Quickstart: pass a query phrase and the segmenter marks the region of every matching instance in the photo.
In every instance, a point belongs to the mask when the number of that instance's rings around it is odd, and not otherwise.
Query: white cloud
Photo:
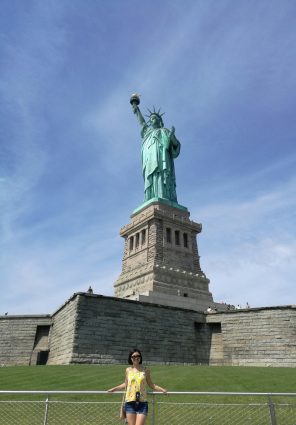
[[[204,234],[200,238],[200,254],[202,258],[202,267],[211,281],[211,289],[216,299],[223,299],[234,304],[239,303],[251,302],[253,306],[285,304],[294,304],[296,297],[294,278],[296,271],[295,213],[296,209],[296,182],[295,178],[280,188],[245,201],[227,202],[211,205],[199,211],[199,217],[204,224]]]
[[[211,288],[217,301],[223,300],[228,303],[245,305],[247,301],[254,307],[272,305],[286,305],[295,304],[296,296],[296,292],[294,286],[294,278],[296,271],[296,266],[295,262],[296,254],[296,243],[294,242],[284,244],[270,238],[262,240],[255,244],[242,244],[231,250],[226,250],[220,254],[216,253],[203,262],[208,272],[208,276],[211,280]]]
[[[64,44],[64,33],[57,25],[61,11],[59,7],[53,7],[46,8],[46,13],[40,15],[42,8],[32,9],[30,15],[24,16],[19,30],[12,39],[7,38],[2,45],[3,66],[1,70],[0,94],[5,101],[1,106],[1,114],[6,116],[5,125],[9,125],[9,140],[1,140],[4,163],[1,172],[5,184],[0,193],[0,206],[1,210],[0,223],[0,229],[3,236],[9,238],[13,231],[13,223],[26,209],[30,208],[30,192],[39,180],[44,171],[47,159],[46,146],[46,125],[43,114],[43,102],[52,78],[61,63],[61,57],[59,50]]]
[[[53,230],[54,220],[21,231],[2,246],[2,254],[0,260],[1,279],[0,283],[3,288],[0,300],[0,313],[7,310],[11,314],[19,312],[30,313],[51,313],[74,292],[85,291],[91,284],[95,293],[113,295],[113,284],[120,272],[123,244],[116,230],[114,236],[114,226],[105,221],[103,226],[99,223],[91,223],[75,233],[60,235]]]

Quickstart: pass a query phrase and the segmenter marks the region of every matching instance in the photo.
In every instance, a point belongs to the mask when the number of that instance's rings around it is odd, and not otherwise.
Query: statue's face
[[[154,128],[160,128],[161,126],[159,117],[156,115],[152,114],[150,117],[151,126]]]

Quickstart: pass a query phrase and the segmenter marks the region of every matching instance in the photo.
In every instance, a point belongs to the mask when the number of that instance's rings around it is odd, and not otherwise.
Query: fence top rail
[[[296,393],[257,392],[203,392],[181,391],[168,391],[166,394],[159,392],[152,391],[147,394],[154,395],[185,395],[218,396],[296,396]],[[31,390],[0,390],[0,394],[19,394],[26,395],[24,394],[49,395],[65,395],[69,394],[84,395],[117,394],[123,394],[123,391],[119,391],[111,393],[107,391],[91,390],[86,391],[56,390],[35,390],[37,391]]]

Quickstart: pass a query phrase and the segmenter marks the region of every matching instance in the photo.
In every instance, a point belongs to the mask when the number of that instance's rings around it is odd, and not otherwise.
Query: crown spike
[[[162,122],[162,117],[165,113],[166,112],[161,113],[161,108],[158,109],[158,112],[155,107],[156,106],[153,106],[153,110],[152,111],[148,108],[146,107],[147,110],[149,114],[148,116],[147,114],[145,115],[150,121],[151,115],[157,115],[161,120]]]

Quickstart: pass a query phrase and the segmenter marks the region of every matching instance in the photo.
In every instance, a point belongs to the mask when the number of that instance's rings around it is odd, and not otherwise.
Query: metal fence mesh
[[[48,416],[48,425],[82,425],[80,424],[89,425],[99,424],[106,425],[112,425],[117,423],[121,423],[119,416],[120,403],[104,402],[57,402],[49,403]]]
[[[0,401],[0,425],[38,425],[43,424],[43,422],[45,411],[45,403],[37,401]]]
[[[273,398],[267,395],[243,397],[238,394],[226,395],[222,397],[208,393],[202,397],[200,393],[187,395],[171,393],[167,396],[154,394],[149,397],[149,413],[146,425],[241,425],[296,425],[296,394],[291,397],[280,396]],[[2,391],[0,397],[0,425],[109,425],[124,424],[119,418],[119,412],[121,403],[119,395],[107,395],[100,391],[100,394],[88,396],[82,392],[75,396],[65,393],[61,395],[50,396],[42,395],[34,396],[34,394],[23,396],[10,396]]]
[[[207,403],[203,404],[197,403],[161,403],[158,404],[156,419],[156,423],[171,425],[183,424],[192,425],[228,425],[232,424],[241,425],[270,425],[270,421],[269,412],[266,405],[254,405],[232,404],[215,404]]]
[[[287,403],[275,403],[276,420],[275,424],[278,425],[296,425],[296,399],[292,400]]]

